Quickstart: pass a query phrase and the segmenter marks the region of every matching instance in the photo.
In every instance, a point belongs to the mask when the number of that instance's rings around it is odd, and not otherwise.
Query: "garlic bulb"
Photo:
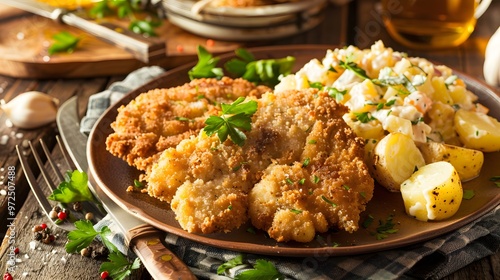
[[[490,39],[487,45],[485,53],[485,60],[483,68],[483,74],[487,83],[491,85],[496,87],[500,86],[500,29],[499,27]]]
[[[26,129],[33,129],[47,124],[53,122],[56,118],[57,111],[59,103],[59,100],[41,92],[33,91],[20,94],[7,103],[4,100],[0,100],[0,107],[15,127]]]

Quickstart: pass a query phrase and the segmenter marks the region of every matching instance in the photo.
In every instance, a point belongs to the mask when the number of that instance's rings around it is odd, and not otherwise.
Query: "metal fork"
[[[30,186],[35,196],[41,207],[47,216],[51,220],[53,224],[62,229],[68,231],[74,230],[75,228],[74,224],[68,221],[56,222],[58,219],[52,219],[50,213],[53,209],[53,207],[47,198],[49,194],[46,194],[42,187],[39,183],[33,171],[28,162],[28,156],[22,148],[16,144],[16,148],[21,165]],[[63,167],[59,167],[48,148],[41,138],[39,142],[50,166],[54,174],[51,175],[41,157],[31,142],[29,140],[29,146],[40,172],[46,183],[52,191],[56,189],[60,182],[65,180],[62,172],[61,171]],[[69,220],[83,219],[85,213],[92,213],[96,222],[105,216],[105,211],[101,209],[95,204],[91,202],[81,202],[82,211],[70,211]],[[77,170],[76,166],[72,161],[59,136],[56,136],[56,141],[64,159],[65,165],[70,171]],[[56,177],[56,180],[55,180],[51,177]]]

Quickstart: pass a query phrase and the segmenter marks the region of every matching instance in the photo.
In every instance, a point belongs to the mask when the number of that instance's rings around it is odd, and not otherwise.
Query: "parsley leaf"
[[[198,78],[215,78],[219,79],[223,76],[223,72],[222,68],[217,68],[216,66],[221,58],[213,57],[203,46],[198,46],[197,52],[198,56],[198,61],[196,65],[188,72],[189,78],[192,80]]]
[[[66,52],[71,53],[75,49],[77,45],[80,40],[81,39],[77,37],[66,31],[63,31],[58,33],[53,36],[54,42],[48,49],[48,51],[49,55],[53,55],[54,53],[61,52]]]
[[[254,280],[258,279],[261,280],[265,280],[284,279],[284,277],[275,267],[271,262],[264,260],[260,259],[255,262],[254,269],[247,270],[235,276],[235,280],[250,280],[250,279]]]
[[[463,199],[468,200],[472,199],[475,195],[475,194],[474,190],[466,189],[464,189],[463,192]]]
[[[376,230],[376,233],[373,234],[376,236],[377,240],[381,240],[387,238],[388,234],[392,234],[397,232],[399,230],[394,228],[395,225],[393,221],[393,216],[395,215],[388,215],[390,216],[386,219],[385,224],[383,221],[379,221],[379,225]]]
[[[494,182],[494,184],[498,187],[500,187],[500,176],[494,176],[490,178],[490,181]]]
[[[143,20],[135,20],[130,23],[129,28],[129,29],[135,33],[155,37],[153,36],[157,36],[156,31],[155,33],[155,28],[161,25],[161,21]]]
[[[291,73],[295,61],[294,57],[289,56],[277,59],[270,59],[256,60],[252,54],[243,48],[240,48],[235,51],[237,57],[230,60],[224,64],[224,68],[229,72],[237,77],[241,77],[249,81],[270,86],[273,86],[279,83],[279,79],[281,76],[285,76]]]
[[[90,221],[86,220],[81,220],[74,223],[76,229],[68,233],[68,238],[69,242],[65,245],[66,253],[73,253],[78,252],[84,248],[88,247],[90,244],[99,233],[94,229],[93,225]]]
[[[348,60],[346,62],[342,61],[339,61],[340,68],[341,67],[345,69],[353,72],[359,77],[363,79],[370,79],[366,73],[366,71],[358,66],[356,63]]]
[[[240,130],[251,131],[251,117],[257,110],[258,103],[253,100],[248,102],[242,103],[245,99],[244,97],[240,97],[231,104],[221,103],[222,112],[222,116],[210,116],[205,122],[206,126],[203,129],[209,137],[215,133],[216,133],[222,143],[227,139],[228,135],[234,143],[242,147],[247,136]]]
[[[111,252],[108,256],[109,262],[105,262],[101,264],[99,272],[107,271],[109,273],[109,277],[115,280],[122,280],[131,274],[132,270],[139,269],[141,262],[137,257],[131,264],[126,256],[119,252]]]
[[[356,116],[357,120],[358,120],[362,123],[367,123],[373,120],[377,120],[368,112],[366,112],[358,113],[354,112],[353,114]]]
[[[86,173],[76,170],[72,172],[68,171],[66,174],[66,180],[60,183],[57,189],[56,188],[48,198],[48,199],[65,203],[70,203],[80,201],[95,201],[93,196],[88,187],[88,177]]]
[[[217,274],[222,275],[227,270],[243,264],[243,256],[241,255],[239,255],[234,258],[221,265],[217,268]]]

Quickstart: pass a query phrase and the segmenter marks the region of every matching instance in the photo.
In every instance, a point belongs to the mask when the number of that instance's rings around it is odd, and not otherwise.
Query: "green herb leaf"
[[[101,272],[106,271],[109,273],[109,277],[115,280],[123,280],[132,273],[132,271],[139,268],[141,264],[140,260],[137,257],[131,264],[126,256],[119,252],[111,252],[108,256],[109,262],[105,262],[101,264],[99,271]]]
[[[161,25],[161,21],[141,20],[135,20],[130,23],[129,28],[129,29],[135,33],[149,36],[153,37],[157,36],[155,29],[156,28]]]
[[[231,104],[221,104],[222,112],[222,116],[210,116],[205,122],[206,126],[204,128],[205,133],[210,136],[216,133],[220,141],[223,142],[227,139],[228,135],[234,143],[242,147],[247,136],[240,130],[251,131],[251,117],[257,110],[258,103],[253,100],[243,103],[245,99],[244,97],[240,97]]]
[[[290,209],[291,212],[295,214],[299,214],[303,212],[302,210],[294,209]]]
[[[494,176],[490,178],[490,181],[495,182],[493,183],[497,186],[495,187],[500,187],[500,176]]]
[[[89,12],[90,17],[92,18],[96,18],[98,19],[103,18],[108,15],[112,13],[112,11],[108,5],[108,0],[103,0],[96,2],[92,7]]]
[[[366,229],[373,223],[374,219],[374,218],[370,213],[363,222],[362,225],[362,227]]]
[[[85,220],[81,220],[74,223],[76,229],[68,233],[68,238],[69,242],[65,245],[66,253],[73,253],[78,252],[85,248],[89,246],[90,244],[99,233],[93,228],[93,224],[89,221]]]
[[[362,123],[367,123],[373,120],[377,120],[368,112],[366,112],[358,113],[354,112],[355,117],[356,115],[357,120],[361,122]]]
[[[134,187],[138,189],[142,189],[144,188],[144,184],[140,181],[136,179],[134,179]]]
[[[342,61],[339,61],[340,68],[341,67],[345,69],[353,72],[359,77],[363,79],[370,79],[366,73],[366,71],[358,66],[356,63],[348,60],[346,62]]]
[[[260,259],[255,262],[254,269],[244,271],[235,277],[236,280],[265,280],[263,279],[271,280],[278,279],[280,280],[285,278],[275,267],[271,262],[264,260]]]
[[[241,255],[239,255],[234,258],[224,263],[217,268],[217,274],[222,275],[227,270],[243,264],[243,256]]]
[[[223,77],[223,72],[222,68],[218,68],[216,67],[220,59],[217,57],[213,57],[203,46],[198,46],[197,53],[198,57],[198,61],[196,65],[188,72],[189,78],[192,80],[198,78],[215,78],[219,79]]]
[[[468,200],[472,199],[475,195],[475,194],[474,190],[466,189],[464,189],[463,192],[463,199]]]
[[[65,203],[70,203],[80,201],[94,201],[94,198],[88,187],[88,178],[86,173],[76,170],[72,172],[68,171],[66,175],[66,180],[60,183],[57,189],[56,188],[48,198],[48,199]]]
[[[347,93],[347,90],[345,90],[341,91],[337,89],[332,87],[328,87],[327,90],[329,96],[333,98],[338,102],[342,101],[344,99],[344,95]]]
[[[323,201],[324,201],[329,204],[333,207],[334,207],[338,206],[332,201],[325,196],[323,194],[321,197]]]
[[[389,215],[385,222],[379,221],[379,225],[376,230],[375,237],[376,235],[377,240],[381,240],[387,238],[389,234],[393,234],[399,231],[393,227],[395,226],[395,225],[393,221],[393,215]]]
[[[415,87],[412,83],[405,75],[402,74],[398,76],[391,76],[381,79],[373,79],[372,82],[377,85],[387,87],[391,87],[395,86],[400,85],[404,86],[409,92],[410,93],[417,91]],[[409,93],[404,93],[407,94]]]
[[[66,52],[71,53],[76,48],[78,43],[81,39],[77,37],[66,31],[63,31],[58,33],[53,36],[54,42],[48,49],[48,51],[49,55],[53,55],[54,53],[61,52]]]
[[[280,76],[285,76],[291,73],[293,66],[295,62],[295,58],[290,56],[278,59],[272,59],[256,60],[252,54],[244,49],[240,48],[235,51],[237,56],[237,57],[230,60],[224,64],[224,68],[233,75],[237,77],[241,77],[249,81],[260,84],[264,84],[269,86],[273,86],[279,83]]]

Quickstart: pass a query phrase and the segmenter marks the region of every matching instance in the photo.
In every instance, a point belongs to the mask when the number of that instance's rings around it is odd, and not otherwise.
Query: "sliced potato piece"
[[[462,201],[463,193],[462,185],[458,173],[450,162],[440,161],[423,166],[408,179],[401,184],[401,192],[404,202],[406,213],[420,221],[437,220],[441,220],[449,218],[455,214],[458,210]]]
[[[401,183],[410,177],[416,169],[425,165],[425,161],[421,153],[410,136],[398,132],[394,133],[391,133],[382,138],[373,151],[373,161],[372,170],[374,178],[383,186],[390,191],[395,192],[399,191]]]
[[[420,143],[418,146],[427,164],[440,161],[446,161],[451,163],[457,171],[462,182],[472,179],[479,176],[484,160],[484,156],[481,151],[437,142],[428,142],[426,143]]]
[[[492,117],[480,112],[470,111],[460,109],[455,113],[454,124],[455,128],[461,140],[465,147],[480,150],[486,152],[500,151],[500,122]]]

